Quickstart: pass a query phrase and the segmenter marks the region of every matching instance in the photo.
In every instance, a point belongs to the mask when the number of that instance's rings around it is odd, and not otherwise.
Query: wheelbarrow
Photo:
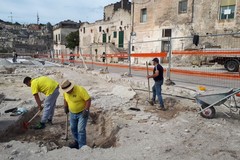
[[[226,92],[220,93],[208,94],[204,94],[206,95],[199,94],[195,96],[196,101],[200,106],[200,111],[198,112],[202,117],[210,119],[215,117],[216,111],[214,107],[222,105],[230,109],[230,111],[234,112],[238,112],[240,108],[240,106],[237,105],[236,99],[236,95],[240,92],[240,88],[238,89],[232,89]],[[230,100],[229,104],[225,102],[228,100]],[[225,114],[229,117],[230,117],[228,114],[224,113]],[[240,115],[240,112],[239,113]]]

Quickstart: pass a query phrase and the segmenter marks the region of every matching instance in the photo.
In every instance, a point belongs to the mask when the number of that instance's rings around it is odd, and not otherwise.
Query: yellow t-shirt
[[[31,80],[31,90],[33,95],[40,92],[46,95],[47,96],[51,95],[57,87],[59,83],[54,80],[50,78],[45,76],[42,76]]]
[[[87,91],[81,86],[74,85],[73,91],[70,93],[66,93],[66,92],[63,94],[64,98],[68,104],[69,111],[72,113],[78,113],[83,111],[84,110],[86,101],[90,99],[90,97]]]

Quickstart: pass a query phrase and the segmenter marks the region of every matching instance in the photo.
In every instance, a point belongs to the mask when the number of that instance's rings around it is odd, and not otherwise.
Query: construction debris
[[[219,113],[217,119],[208,120],[204,119],[196,114],[198,109],[196,103],[190,99],[194,91],[179,87],[163,85],[164,101],[168,110],[164,112],[157,110],[155,105],[152,106],[145,102],[148,96],[147,85],[147,80],[143,78],[129,77],[122,78],[121,75],[111,74],[102,74],[95,71],[87,71],[81,68],[67,66],[63,67],[59,65],[48,67],[46,61],[44,67],[40,64],[37,65],[17,67],[12,74],[15,80],[10,83],[4,79],[9,77],[0,76],[0,88],[3,92],[0,96],[2,103],[0,103],[0,122],[1,126],[0,131],[0,159],[37,160],[44,159],[48,160],[53,159],[69,159],[70,154],[73,160],[80,157],[83,159],[96,159],[100,160],[109,159],[136,159],[140,160],[147,159],[159,159],[160,154],[162,159],[226,159],[237,159],[240,155],[238,151],[239,143],[235,140],[239,139],[239,116],[233,116],[232,120]],[[68,141],[61,138],[66,136],[66,115],[63,110],[63,98],[60,94],[57,104],[53,121],[53,125],[48,124],[41,132],[32,129],[22,130],[17,127],[31,119],[37,110],[35,102],[28,88],[22,84],[22,80],[26,75],[36,77],[43,75],[47,75],[60,82],[64,79],[69,78],[76,84],[84,86],[90,93],[92,100],[92,105],[89,120],[87,126],[87,145],[80,150],[72,149],[65,147],[73,140],[71,134],[68,135]],[[4,111],[16,108],[25,108],[29,111],[24,114],[13,117],[9,113],[4,113]],[[34,124],[40,120],[40,116],[36,116],[36,118],[30,123]],[[7,97],[13,101],[5,101],[3,97]],[[132,88],[137,88],[145,91],[144,92]],[[229,142],[223,145],[222,141]]]

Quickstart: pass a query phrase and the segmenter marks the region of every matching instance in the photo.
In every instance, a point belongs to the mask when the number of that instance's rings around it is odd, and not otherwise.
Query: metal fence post
[[[170,36],[168,39],[169,43],[168,48],[168,61],[167,76],[167,80],[170,80],[171,78],[171,64],[172,58],[171,60],[172,54],[172,40]]]
[[[92,49],[92,45],[90,45],[90,51],[91,59],[92,65],[91,63],[92,67],[91,69],[93,70],[94,69],[93,64],[93,60]]]
[[[131,71],[131,57],[132,43],[132,32],[130,35],[130,38],[128,46],[129,50],[128,51],[128,55],[129,67],[129,71],[128,76],[131,77],[132,76]]]
[[[108,64],[107,60],[108,61],[107,54],[106,50],[107,51],[106,41],[104,46],[105,54],[105,61],[106,65],[105,72],[108,73],[109,73],[108,68]]]

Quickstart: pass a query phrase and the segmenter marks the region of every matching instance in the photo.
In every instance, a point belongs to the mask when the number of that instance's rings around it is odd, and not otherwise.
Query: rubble
[[[87,145],[79,150],[67,148],[68,143],[72,140],[72,137],[67,141],[60,139],[64,135],[66,115],[63,110],[63,101],[62,92],[58,99],[53,121],[53,125],[47,125],[45,129],[41,131],[30,129],[25,131],[13,130],[2,136],[0,147],[0,159],[37,160],[44,159],[48,160],[73,159],[96,159],[100,160],[111,159],[124,160],[131,159],[159,159],[159,155],[164,159],[220,159],[237,159],[240,155],[238,151],[239,137],[240,134],[238,128],[240,117],[228,118],[223,114],[218,114],[218,118],[210,120],[204,119],[196,114],[197,109],[197,104],[191,100],[174,97],[163,96],[167,111],[162,111],[156,110],[156,106],[150,106],[146,101],[148,93],[132,89],[135,88],[147,89],[147,84],[142,78],[134,77],[123,77],[117,74],[102,74],[97,71],[85,71],[80,68],[67,66],[67,67],[58,66],[54,67],[33,66],[35,67],[18,67],[11,75],[17,75],[12,83],[4,81],[6,77],[0,77],[1,82],[0,87],[6,97],[14,99],[21,99],[18,101],[3,101],[0,105],[0,112],[3,113],[0,117],[1,128],[4,128],[5,123],[14,119],[2,119],[11,116],[3,112],[7,109],[18,106],[25,107],[29,109],[36,107],[35,102],[28,87],[22,85],[22,80],[26,75],[30,75],[34,77],[41,75],[48,75],[60,82],[66,78],[77,84],[84,86],[89,92],[92,98],[92,106],[90,112],[90,116],[87,127]],[[195,91],[174,86],[167,86],[163,85],[163,92],[176,95],[191,97],[196,93]],[[13,129],[21,125],[17,119],[13,124]],[[136,107],[140,109],[138,112],[129,110],[130,107]],[[38,116],[34,122],[35,124],[40,118]]]

